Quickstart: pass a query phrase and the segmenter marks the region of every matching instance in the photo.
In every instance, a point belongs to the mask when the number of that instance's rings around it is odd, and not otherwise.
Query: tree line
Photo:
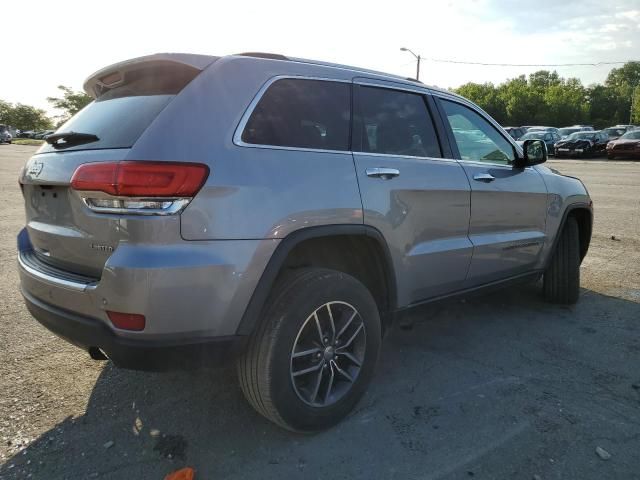
[[[622,67],[612,69],[603,84],[596,84],[585,87],[578,78],[561,78],[556,71],[540,70],[527,76],[521,75],[498,85],[491,83],[466,83],[453,91],[476,103],[503,125],[515,126],[528,125],[544,125],[561,127],[576,124],[590,124],[597,128],[604,128],[618,124],[640,123],[640,62],[627,62]]]
[[[47,101],[62,113],[58,116],[54,117],[49,117],[45,111],[32,106],[19,103],[13,104],[0,99],[0,124],[8,125],[21,130],[46,130],[59,126],[93,100],[91,97],[82,92],[73,91],[71,88],[61,85],[57,87],[61,92],[60,97],[48,97]]]
[[[621,67],[612,69],[603,84],[595,84],[585,87],[578,78],[561,78],[556,71],[541,70],[527,76],[521,75],[498,85],[491,83],[466,83],[453,91],[476,103],[503,125],[539,125],[562,126],[577,124],[593,124],[597,129],[619,124],[640,123],[640,62],[628,62]],[[46,98],[52,106],[62,112],[59,117],[49,118],[45,111],[29,105],[15,104],[0,100],[0,123],[24,130],[42,130],[57,127],[93,100],[90,96],[60,85],[61,96]]]

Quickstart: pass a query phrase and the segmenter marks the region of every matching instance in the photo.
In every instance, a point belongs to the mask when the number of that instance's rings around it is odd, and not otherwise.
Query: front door
[[[494,125],[478,111],[453,99],[439,98],[438,102],[453,143],[457,150],[459,160],[471,185],[471,220],[469,226],[469,237],[473,245],[473,255],[465,287],[471,287],[528,272],[534,269],[546,239],[545,232],[547,204],[547,190],[541,175],[533,167],[515,168],[511,165],[515,157],[514,147]]]
[[[364,210],[364,223],[378,229],[386,238],[393,258],[397,281],[399,306],[404,306],[461,289],[471,260],[472,246],[467,235],[470,211],[470,186],[463,169],[457,161],[443,158],[443,152],[433,121],[426,92],[405,90],[402,86],[380,81],[366,80],[366,84],[354,84],[354,128],[353,143],[354,159]]]

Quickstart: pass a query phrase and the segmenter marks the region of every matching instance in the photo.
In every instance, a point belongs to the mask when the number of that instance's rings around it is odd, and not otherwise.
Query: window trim
[[[450,125],[447,120],[446,114],[440,102],[444,100],[459,104],[472,110],[485,120],[503,138],[512,146],[515,155],[523,155],[522,149],[509,135],[505,135],[501,132],[501,128],[494,119],[473,104],[468,102],[463,99],[437,91],[432,91],[431,94],[435,101],[451,146],[453,152],[453,156],[457,157],[456,161],[468,164],[506,168],[511,170],[515,168],[513,162],[507,164],[501,163],[486,162],[478,160],[468,160],[462,159]],[[532,166],[528,166],[524,169],[532,169]]]
[[[270,86],[276,82],[283,79],[306,80],[324,81],[329,82],[352,84],[351,80],[340,79],[300,75],[277,75],[267,80],[254,97],[242,116],[239,123],[234,132],[232,142],[237,146],[242,147],[266,149],[297,151],[324,153],[335,153],[351,155],[352,153],[351,148],[344,150],[318,149],[312,148],[283,146],[264,144],[253,144],[242,141],[242,135],[251,116],[256,107]],[[351,116],[349,130],[349,138],[351,138],[352,121],[353,113],[353,90],[350,86],[350,93],[351,99],[350,104]]]

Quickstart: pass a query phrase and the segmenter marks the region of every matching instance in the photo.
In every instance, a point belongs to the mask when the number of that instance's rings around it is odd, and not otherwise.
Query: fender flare
[[[290,252],[299,244],[310,239],[334,236],[364,236],[374,239],[380,246],[384,262],[383,266],[386,284],[389,294],[389,310],[394,311],[397,307],[397,290],[394,266],[387,242],[379,230],[366,225],[339,224],[304,228],[294,231],[282,239],[274,252],[261,276],[238,326],[236,335],[250,335],[257,324],[261,313],[278,275]]]
[[[560,234],[564,228],[567,220],[571,212],[575,210],[584,210],[589,212],[590,216],[590,230],[589,239],[591,238],[593,227],[593,209],[591,204],[583,202],[579,202],[568,205],[565,209],[552,245],[544,265],[543,270],[546,270],[555,252],[560,236]],[[585,256],[588,249],[588,244],[585,250]]]

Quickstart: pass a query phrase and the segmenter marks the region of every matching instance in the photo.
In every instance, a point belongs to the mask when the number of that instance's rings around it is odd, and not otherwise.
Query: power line
[[[607,62],[581,63],[536,64],[522,64],[500,63],[487,63],[483,62],[461,61],[444,59],[428,58],[425,59],[433,62],[458,64],[488,66],[511,67],[548,67],[581,66],[594,66],[609,65],[624,64],[630,62],[639,62],[636,60]]]

